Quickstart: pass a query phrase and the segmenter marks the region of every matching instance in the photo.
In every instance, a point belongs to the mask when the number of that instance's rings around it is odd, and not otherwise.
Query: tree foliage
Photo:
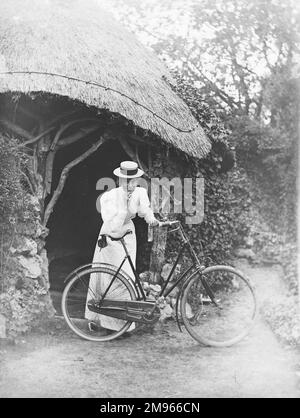
[[[264,100],[264,96],[267,80],[281,69],[285,69],[287,78],[289,76],[293,55],[299,48],[299,12],[295,0],[287,0],[283,2],[276,0],[200,0],[167,0],[163,1],[149,0],[141,2],[137,0],[113,0],[110,4],[114,13],[167,63],[171,69],[176,70],[186,79],[198,87],[200,93],[215,110],[254,116],[264,119],[270,117],[269,112],[272,111]]]
[[[148,46],[191,88],[181,92],[193,112],[196,108],[205,115],[207,106],[221,118],[229,143],[236,148],[238,170],[242,173],[241,178],[248,177],[248,192],[251,196],[253,208],[270,230],[259,237],[260,245],[270,248],[269,237],[274,233],[278,233],[278,240],[283,246],[294,245],[296,237],[296,202],[297,190],[296,183],[298,166],[299,86],[299,76],[294,74],[300,43],[300,8],[297,0],[184,0],[143,0],[102,0],[103,4],[107,7]],[[219,209],[225,204],[215,189],[215,201]],[[211,129],[205,129],[212,140],[216,140],[213,121]],[[226,221],[223,226],[225,232],[232,227]],[[296,261],[291,254],[289,264],[295,266]],[[201,122],[205,128],[210,128],[203,117]],[[249,228],[252,220],[248,217]],[[216,178],[216,190],[219,183]],[[212,153],[211,158],[218,158]]]

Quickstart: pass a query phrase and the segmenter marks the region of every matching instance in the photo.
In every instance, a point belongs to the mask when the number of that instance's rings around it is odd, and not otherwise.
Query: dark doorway
[[[97,181],[103,177],[112,177],[113,170],[119,165],[121,161],[130,159],[117,141],[113,140],[103,144],[97,152],[72,169],[67,180],[62,193],[48,222],[49,234],[46,245],[49,262],[50,291],[52,296],[55,308],[59,311],[59,299],[64,286],[65,277],[74,269],[84,264],[92,262],[95,246],[102,222],[101,216],[96,209],[96,199],[104,192],[96,190]],[[137,271],[143,271],[149,263],[149,253],[150,247],[147,241],[147,224],[137,216],[134,220],[136,231],[138,248],[137,255]],[[81,151],[82,144],[76,144],[62,150],[57,155],[54,168],[53,188],[57,183],[62,169],[67,163],[75,158]]]

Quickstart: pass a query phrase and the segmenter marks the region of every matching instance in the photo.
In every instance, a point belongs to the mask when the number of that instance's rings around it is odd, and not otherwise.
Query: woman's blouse
[[[146,189],[138,186],[133,191],[129,198],[126,191],[121,186],[104,193],[100,198],[101,214],[103,221],[103,225],[100,232],[107,234],[112,233],[118,233],[119,230],[133,218],[138,214],[138,216],[143,217],[147,223],[149,223],[156,219],[150,205],[149,198]]]

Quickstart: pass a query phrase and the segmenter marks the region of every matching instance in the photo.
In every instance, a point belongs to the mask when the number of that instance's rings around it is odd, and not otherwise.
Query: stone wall
[[[7,249],[7,275],[3,284],[3,290],[0,302],[1,307],[0,330],[1,328],[0,338],[18,334],[24,326],[24,331],[29,329],[31,326],[30,322],[36,323],[39,320],[53,316],[55,312],[53,308],[49,290],[48,262],[47,255],[45,248],[45,242],[48,232],[47,228],[42,226],[40,216],[41,212],[39,200],[31,195],[27,195],[25,208],[21,218],[15,220],[14,231],[13,235],[10,239],[10,245]],[[32,296],[28,296],[32,289]],[[36,312],[37,306],[40,312]]]

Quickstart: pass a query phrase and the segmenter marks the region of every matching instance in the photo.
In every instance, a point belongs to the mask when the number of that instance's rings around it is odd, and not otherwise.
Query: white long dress
[[[122,236],[127,230],[131,230],[132,234],[126,235],[124,239],[125,243],[134,265],[136,265],[136,237],[134,224],[131,219],[137,215],[144,218],[147,224],[156,219],[150,205],[149,198],[146,189],[141,187],[136,187],[128,200],[126,191],[121,187],[117,187],[103,194],[100,199],[101,209],[101,214],[103,221],[98,240],[101,234],[108,234],[115,233]],[[94,252],[93,263],[107,263],[119,267],[125,255],[124,249],[120,241],[113,241],[107,237],[108,244],[105,248],[100,249],[97,244]],[[86,305],[85,316],[88,320],[100,322],[101,326],[108,329],[119,330],[125,321],[91,312]],[[89,290],[87,296],[87,302],[101,291],[107,287],[108,280],[98,274],[90,274]],[[110,290],[110,297],[117,299],[125,299],[128,294],[122,295],[118,289],[112,287]],[[127,259],[121,268],[135,281],[135,277]],[[129,330],[134,329],[134,324],[132,324]]]

